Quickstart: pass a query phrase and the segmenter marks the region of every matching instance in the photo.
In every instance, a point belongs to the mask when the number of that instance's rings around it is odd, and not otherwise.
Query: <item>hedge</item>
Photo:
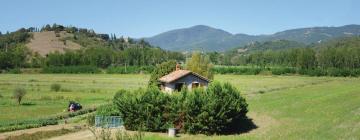
[[[215,134],[226,133],[234,126],[243,125],[238,123],[241,120],[246,118],[247,108],[248,105],[245,100],[233,86],[227,83],[223,84],[216,82],[210,84],[207,89],[200,88],[192,91],[182,90],[181,93],[174,93],[171,95],[162,92],[156,87],[151,87],[145,90],[141,89],[132,92],[123,90],[119,91],[114,98],[114,103],[119,111],[124,123],[126,129],[133,130],[137,130],[141,129],[147,131],[165,131],[171,127],[175,127],[179,129],[183,132],[194,134],[198,133],[205,134]]]

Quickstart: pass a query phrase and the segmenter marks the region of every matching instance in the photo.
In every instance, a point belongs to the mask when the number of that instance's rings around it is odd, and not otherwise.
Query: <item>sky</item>
[[[231,33],[243,33],[252,35],[269,34],[289,29],[319,26],[340,26],[350,24],[360,24],[360,0],[0,0],[0,32],[14,31],[22,27],[41,27],[47,24],[51,24],[56,23],[68,26],[70,25],[78,27],[94,29],[97,33],[114,33],[118,36],[128,36],[136,38],[147,37],[153,36],[160,33],[174,29],[190,27],[196,25],[207,25],[216,28],[222,29]]]

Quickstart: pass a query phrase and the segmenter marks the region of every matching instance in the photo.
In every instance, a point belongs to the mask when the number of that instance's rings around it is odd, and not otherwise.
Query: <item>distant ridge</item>
[[[243,46],[252,42],[259,41],[284,40],[295,41],[301,43],[308,44],[315,43],[339,37],[356,36],[360,36],[360,25],[353,24],[337,27],[317,27],[301,28],[282,31],[274,34],[268,35],[258,35],[236,34],[232,34],[224,30],[218,29],[204,25],[198,25],[187,28],[177,29],[165,32],[145,39],[147,41],[151,44],[162,48],[167,50],[178,51],[190,51],[194,50],[211,51],[223,51],[231,49],[236,47]]]

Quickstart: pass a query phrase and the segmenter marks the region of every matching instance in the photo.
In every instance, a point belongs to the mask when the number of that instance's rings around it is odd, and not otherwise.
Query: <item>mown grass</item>
[[[360,78],[309,77],[303,76],[283,76],[241,75],[216,75],[215,80],[223,82],[229,82],[238,88],[245,95],[249,104],[249,111],[248,115],[257,127],[248,132],[234,135],[216,136],[194,135],[181,134],[177,139],[290,139],[360,139]],[[131,90],[141,87],[145,88],[149,75],[117,75],[97,74],[93,75],[83,74],[48,74],[27,74],[15,75],[7,74],[5,75],[0,75],[0,94],[4,97],[0,99],[0,122],[4,122],[10,120],[18,120],[46,116],[62,112],[66,107],[69,100],[78,100],[86,107],[97,105],[110,102],[115,92],[120,89],[126,89]],[[14,99],[10,99],[13,89],[18,86],[24,86],[28,92],[24,99],[24,103],[32,103],[29,105],[24,105],[18,106]],[[160,134],[155,133],[146,135],[146,139],[168,139],[165,134]],[[50,90],[50,84],[57,83],[61,84],[61,88],[66,90],[55,92]]]
[[[143,87],[147,84],[148,75],[93,75],[81,74],[77,75],[67,74],[23,74],[19,75],[8,74],[4,75],[0,75],[0,94],[3,96],[0,100],[0,123],[12,120],[18,120],[43,117],[63,112],[66,108],[70,100],[78,101],[82,104],[84,108],[91,107],[109,102],[110,102],[115,92],[121,89],[127,89],[131,90],[139,87]],[[24,104],[20,106],[16,104],[15,100],[11,98],[13,90],[17,87],[23,87],[28,91],[22,102]],[[60,84],[61,88],[59,92],[51,91],[51,85],[55,83]]]

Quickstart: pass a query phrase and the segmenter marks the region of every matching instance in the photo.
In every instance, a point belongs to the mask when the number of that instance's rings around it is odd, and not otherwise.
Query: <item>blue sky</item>
[[[65,25],[71,25],[79,27],[91,28],[100,33],[114,33],[119,36],[121,35],[139,38],[152,36],[172,29],[188,27],[200,24],[222,29],[232,33],[261,34],[269,34],[288,29],[317,26],[340,26],[348,24],[360,24],[360,0],[96,0],[1,0],[0,5],[0,31],[4,32],[9,31],[13,31],[22,27],[29,27],[33,26],[40,27],[46,24],[58,23]]]

